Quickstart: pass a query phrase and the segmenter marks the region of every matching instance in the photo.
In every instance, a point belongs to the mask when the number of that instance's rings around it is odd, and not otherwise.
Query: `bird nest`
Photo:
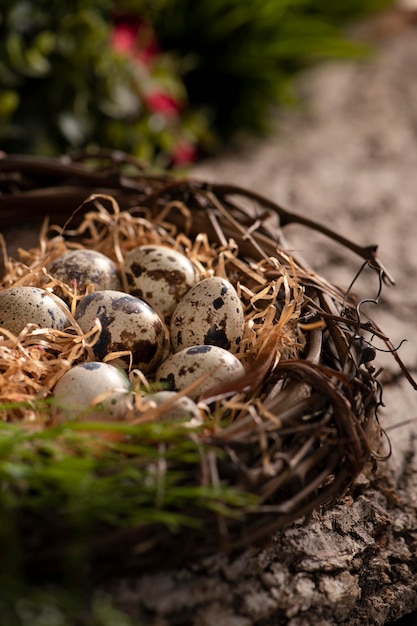
[[[381,282],[391,280],[377,258],[374,247],[360,247],[317,223],[291,213],[255,192],[233,186],[150,172],[126,154],[104,152],[52,159],[5,155],[0,160],[0,222],[3,228],[42,221],[37,244],[12,256],[7,253],[7,229],[3,249],[2,290],[14,286],[39,286],[53,294],[59,286],[69,302],[71,324],[62,331],[29,324],[17,334],[4,330],[0,342],[0,467],[3,546],[7,545],[8,562],[28,574],[55,576],[73,567],[100,577],[169,565],[224,550],[234,551],[267,539],[271,534],[335,501],[343,495],[381,445],[377,413],[382,391],[374,361],[373,337],[389,343],[370,318],[363,319],[360,303],[349,293],[332,284],[289,253],[283,233],[288,224],[297,223],[324,234],[360,255],[363,265],[375,270]],[[154,374],[125,363],[133,399],[122,420],[57,420],[53,407],[54,387],[65,372],[79,363],[95,361],[94,348],[99,328],[87,333],[79,328],[74,314],[84,295],[75,285],[63,284],[48,273],[49,263],[68,250],[87,248],[101,252],[115,262],[124,291],[129,291],[123,260],[130,250],[142,244],[162,245],[185,254],[203,278],[217,276],[228,280],[236,289],[244,310],[244,331],[235,354],[244,372],[231,381],[206,385],[196,400],[202,420],[167,419],[173,401],[145,406],[142,399],[159,385]],[[110,364],[121,357],[113,351],[102,358]],[[197,382],[177,392],[181,397],[195,389]]]

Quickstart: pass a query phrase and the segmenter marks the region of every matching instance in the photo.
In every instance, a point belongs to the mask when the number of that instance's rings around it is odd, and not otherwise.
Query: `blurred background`
[[[293,81],[301,70],[326,60],[365,57],[370,51],[369,46],[352,35],[352,26],[365,17],[399,5],[390,0],[197,0],[0,0],[0,144],[5,152],[54,155],[97,146],[124,150],[157,167],[185,166],[216,150],[240,133],[268,133],[271,113],[277,107],[292,107],[298,100]]]

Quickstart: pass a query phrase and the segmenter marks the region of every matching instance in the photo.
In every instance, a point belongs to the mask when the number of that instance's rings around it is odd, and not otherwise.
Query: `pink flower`
[[[151,92],[145,96],[145,100],[146,104],[151,111],[155,113],[159,113],[167,117],[175,117],[178,113],[180,107],[179,103],[175,98],[168,94],[164,92],[160,91]]]
[[[114,50],[120,53],[131,55],[136,51],[138,34],[141,25],[139,21],[138,21],[131,24],[123,22],[115,26],[111,34],[111,45]]]
[[[197,158],[197,152],[196,147],[185,140],[180,140],[177,144],[173,152],[172,159],[173,164],[177,165],[188,164],[194,162]]]
[[[142,20],[135,18],[128,21],[126,19],[118,21],[112,30],[110,42],[112,48],[119,53],[133,58],[148,65],[160,51],[159,46],[152,28]]]

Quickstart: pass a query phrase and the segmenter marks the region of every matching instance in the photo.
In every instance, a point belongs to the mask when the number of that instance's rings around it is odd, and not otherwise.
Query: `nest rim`
[[[93,573],[100,571],[100,577],[175,564],[189,557],[196,558],[219,551],[237,551],[262,541],[277,531],[325,506],[329,506],[344,495],[362,469],[376,458],[381,435],[377,414],[382,392],[375,368],[361,361],[362,334],[372,332],[384,340],[389,341],[372,322],[359,320],[356,302],[297,260],[297,268],[301,271],[303,285],[309,294],[309,304],[315,297],[316,311],[306,308],[307,347],[301,359],[282,359],[274,371],[274,386],[284,386],[287,410],[279,419],[293,438],[300,423],[308,411],[319,413],[324,417],[313,439],[302,437],[297,449],[290,448],[292,455],[278,454],[276,468],[262,466],[262,437],[274,441],[277,425],[255,431],[243,443],[238,433],[243,424],[231,424],[223,433],[212,433],[205,437],[204,444],[221,453],[223,459],[216,467],[223,479],[262,496],[254,509],[245,506],[241,515],[225,517],[215,511],[208,521],[213,533],[204,543],[200,541],[202,530],[178,529],[174,533],[162,525],[103,528],[101,535],[89,536],[88,559]],[[37,220],[47,215],[61,224],[78,223],[97,197],[109,196],[117,202],[121,210],[131,211],[144,206],[156,217],[168,203],[191,206],[192,220],[191,226],[180,210],[169,215],[176,229],[194,234],[205,232],[209,240],[220,242],[231,237],[236,241],[241,256],[258,259],[273,257],[288,263],[284,230],[287,225],[296,222],[326,235],[354,252],[378,274],[381,282],[392,283],[392,279],[377,257],[375,246],[361,247],[326,227],[294,214],[254,192],[231,185],[219,184],[151,172],[133,157],[117,152],[103,150],[56,158],[5,155],[0,158],[0,225],[9,228],[18,213],[21,218],[33,217],[33,208],[37,207]],[[57,538],[52,548],[46,551],[47,539],[43,536],[36,547],[25,545],[27,567],[53,576],[65,560]],[[258,444],[256,473],[241,459],[253,456],[252,447]],[[280,396],[280,392],[268,403],[271,413],[279,411]],[[137,554],[124,561],[119,558],[133,547],[139,548]],[[255,215],[234,199],[242,198],[257,210]],[[294,410],[288,409],[288,399],[294,398]],[[174,548],[180,544],[179,536],[183,541],[181,554]]]

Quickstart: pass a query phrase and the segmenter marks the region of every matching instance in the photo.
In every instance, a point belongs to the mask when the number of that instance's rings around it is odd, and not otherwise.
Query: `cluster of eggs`
[[[127,252],[124,263],[127,291],[123,289],[115,263],[100,252],[88,249],[72,250],[55,259],[47,268],[47,274],[57,282],[53,292],[35,286],[16,286],[0,291],[0,328],[16,335],[29,323],[62,331],[72,325],[69,304],[60,285],[76,286],[78,293],[85,294],[77,303],[74,318],[83,333],[98,333],[93,344],[94,360],[75,365],[61,377],[53,390],[54,404],[59,419],[90,418],[121,419],[126,412],[131,391],[127,370],[138,369],[169,390],[156,392],[146,396],[143,406],[155,407],[162,402],[169,402],[169,417],[180,415],[193,418],[200,414],[196,402],[203,392],[219,384],[234,381],[244,374],[244,367],[236,355],[244,334],[245,320],[243,306],[235,287],[225,278],[214,276],[203,278],[195,265],[181,252],[164,245],[141,245]],[[112,364],[105,362],[105,357],[113,353]],[[186,390],[186,394],[175,398],[181,390]]]

